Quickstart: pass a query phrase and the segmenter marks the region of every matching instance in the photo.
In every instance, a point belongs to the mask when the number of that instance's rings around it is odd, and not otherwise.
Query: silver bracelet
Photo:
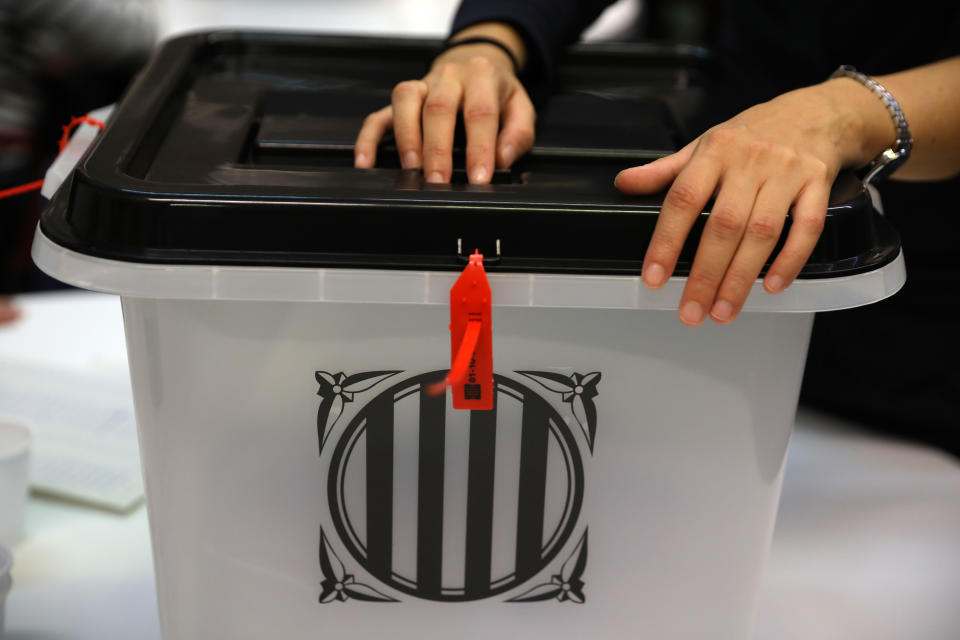
[[[913,145],[913,141],[908,124],[902,109],[897,101],[889,91],[880,84],[868,76],[857,71],[854,67],[847,65],[841,65],[829,78],[848,77],[860,83],[872,91],[881,101],[890,113],[897,131],[897,139],[894,145],[884,151],[870,164],[867,172],[863,179],[864,184],[880,180],[888,176],[903,164],[909,157]]]

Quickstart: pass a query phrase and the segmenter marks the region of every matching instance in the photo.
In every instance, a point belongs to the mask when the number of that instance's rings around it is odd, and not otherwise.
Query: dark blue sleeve
[[[474,24],[491,21],[508,23],[519,31],[525,39],[528,59],[525,70],[526,77],[535,81],[549,76],[562,49],[577,40],[579,36],[614,0],[463,0],[454,18],[451,34]]]

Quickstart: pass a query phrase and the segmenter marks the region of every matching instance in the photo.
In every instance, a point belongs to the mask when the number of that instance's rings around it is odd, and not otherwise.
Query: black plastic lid
[[[580,47],[567,58],[559,73],[560,88],[539,107],[537,146],[510,171],[498,172],[492,185],[466,185],[461,152],[457,154],[452,185],[425,184],[419,172],[400,169],[390,140],[381,147],[376,170],[352,168],[352,143],[364,115],[389,103],[391,89],[398,81],[421,76],[438,43],[433,41],[217,32],[187,36],[166,43],[134,83],[104,132],[43,215],[40,228],[56,244],[95,257],[148,263],[432,269],[460,269],[465,254],[479,247],[493,271],[638,274],[663,198],[620,195],[611,182],[618,171],[676,150],[686,137],[667,105],[697,82],[700,62],[695,50],[664,50],[646,46]],[[875,210],[856,177],[844,173],[834,187],[823,236],[800,277],[848,275],[884,266],[899,253],[899,237]],[[677,275],[687,274],[707,214],[696,224],[677,266]]]

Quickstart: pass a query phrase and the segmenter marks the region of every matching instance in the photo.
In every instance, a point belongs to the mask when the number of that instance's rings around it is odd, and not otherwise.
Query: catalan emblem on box
[[[585,490],[597,429],[599,372],[519,371],[494,375],[494,409],[459,411],[449,406],[448,397],[428,394],[427,388],[443,378],[446,372],[409,373],[397,369],[353,373],[317,371],[318,394],[317,431],[324,482],[317,495],[324,503],[319,539],[320,602],[329,603],[351,600],[388,603],[416,599],[444,602],[465,602],[495,598],[512,603],[552,601],[584,603],[587,562],[587,523],[583,515]]]

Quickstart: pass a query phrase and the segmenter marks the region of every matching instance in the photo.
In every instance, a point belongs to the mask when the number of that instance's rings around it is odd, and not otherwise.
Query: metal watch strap
[[[898,102],[888,90],[870,77],[858,71],[850,65],[841,65],[829,78],[848,77],[860,83],[870,90],[879,98],[891,115],[897,132],[897,139],[893,146],[885,150],[870,164],[867,172],[863,179],[864,184],[881,180],[889,175],[903,164],[908,159],[913,145],[913,141],[908,124],[902,109]]]

